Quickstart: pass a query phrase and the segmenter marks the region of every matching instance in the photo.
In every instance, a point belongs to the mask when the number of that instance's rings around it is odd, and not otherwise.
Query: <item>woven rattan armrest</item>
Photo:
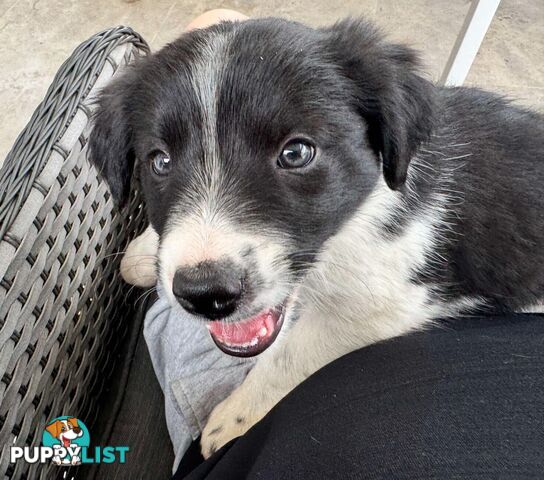
[[[91,429],[96,417],[101,393],[116,360],[116,350],[123,339],[134,310],[130,289],[121,280],[118,267],[120,256],[130,238],[142,229],[144,220],[143,209],[137,191],[121,214],[114,206],[108,190],[86,158],[86,144],[91,125],[93,99],[98,91],[129,62],[148,52],[147,43],[128,27],[117,27],[97,34],[79,46],[59,70],[44,99],[15,143],[0,171],[0,445],[1,449],[0,472],[6,478],[50,478],[61,473],[57,466],[21,463],[9,464],[9,446],[40,446],[43,428],[50,419],[63,415],[73,415],[83,419]]]

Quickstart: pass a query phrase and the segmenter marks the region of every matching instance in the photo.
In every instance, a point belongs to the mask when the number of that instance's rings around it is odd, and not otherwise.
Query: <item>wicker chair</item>
[[[43,101],[15,143],[0,171],[0,442],[2,448],[0,471],[5,478],[52,478],[66,475],[64,469],[49,465],[9,464],[9,446],[40,446],[43,428],[50,419],[60,415],[75,415],[84,419],[92,432],[100,407],[100,398],[119,357],[116,353],[126,337],[134,312],[135,295],[142,293],[130,290],[119,276],[120,253],[125,249],[128,240],[141,231],[144,223],[143,206],[136,192],[121,216],[114,206],[108,190],[86,158],[86,145],[95,94],[124,66],[149,51],[146,42],[128,27],[118,27],[97,34],[79,46],[59,70]],[[72,469],[66,478],[71,478],[76,472]]]

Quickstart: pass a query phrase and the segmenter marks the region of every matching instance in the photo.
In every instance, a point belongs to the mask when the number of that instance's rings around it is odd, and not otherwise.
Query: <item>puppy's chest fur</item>
[[[417,211],[410,212],[401,194],[391,190],[381,181],[372,195],[339,232],[326,243],[317,263],[302,287],[301,302],[310,316],[335,319],[329,327],[335,329],[356,347],[403,334],[426,325],[430,320],[453,315],[469,310],[482,303],[483,299],[468,295],[448,296],[446,285],[439,277],[420,282],[419,275],[423,272],[429,272],[444,261],[440,253],[448,239],[444,233],[447,229],[447,212],[449,197],[444,191],[431,194],[432,200],[427,206],[419,205]]]

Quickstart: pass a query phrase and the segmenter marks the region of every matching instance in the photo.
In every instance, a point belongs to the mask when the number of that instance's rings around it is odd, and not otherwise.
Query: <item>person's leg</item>
[[[248,19],[248,17],[236,11],[227,9],[215,9],[206,12],[197,17],[188,24],[185,30],[188,31],[199,28],[204,28],[222,21],[242,21]]]
[[[513,315],[509,317],[490,317],[475,319],[459,319],[442,327],[376,344],[345,356],[323,368],[294,390],[244,436],[233,441],[195,469],[187,478],[192,479],[209,478],[324,479],[369,478],[373,479],[454,478],[488,479],[513,478],[540,478],[544,469],[544,407],[544,359],[542,355],[544,332],[544,315]],[[187,473],[187,465],[182,460],[181,466]]]

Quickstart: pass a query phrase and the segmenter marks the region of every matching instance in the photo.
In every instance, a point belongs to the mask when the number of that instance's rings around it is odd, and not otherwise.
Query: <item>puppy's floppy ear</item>
[[[366,21],[349,19],[338,23],[324,31],[328,46],[344,74],[350,81],[353,87],[353,99],[358,110],[368,123],[368,133],[370,145],[382,157],[384,178],[390,188],[395,190],[401,188],[406,180],[409,163],[421,143],[428,139],[432,131],[434,107],[434,86],[418,74],[419,61],[416,53],[408,47],[387,43],[377,29]]]
[[[129,121],[126,101],[130,87],[126,74],[120,78],[115,80],[103,89],[97,100],[97,108],[94,114],[94,125],[89,138],[89,159],[96,167],[108,184],[114,200],[121,205],[125,203],[128,197],[131,179],[135,161],[132,140],[132,133]]]
[[[58,420],[56,420],[56,421],[46,426],[46,431],[50,433],[54,438],[57,438],[61,431],[62,423]]]
[[[71,424],[72,427],[78,427],[78,423],[77,418],[73,417],[67,419],[68,423]]]

